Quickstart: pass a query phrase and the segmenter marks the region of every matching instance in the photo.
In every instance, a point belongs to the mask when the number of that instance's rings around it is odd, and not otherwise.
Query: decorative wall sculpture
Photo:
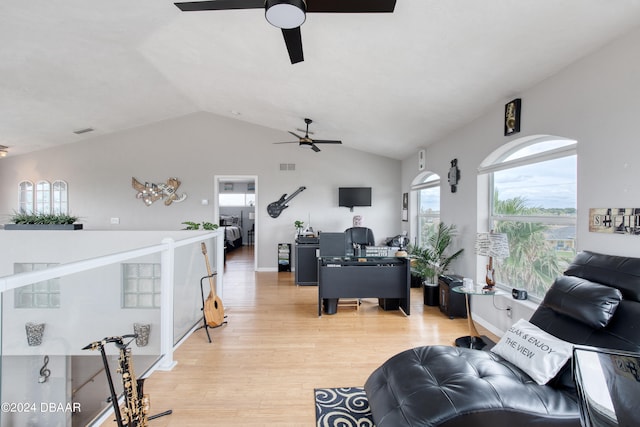
[[[138,192],[135,198],[142,199],[146,206],[149,206],[159,199],[164,199],[164,203],[167,207],[174,202],[179,203],[186,199],[187,195],[184,193],[178,195],[177,190],[181,183],[177,178],[168,178],[166,183],[160,183],[156,184],[147,182],[143,183],[139,182],[135,177],[132,177],[132,187]]]
[[[593,232],[623,234],[640,235],[640,208],[591,208],[589,218],[589,231]]]

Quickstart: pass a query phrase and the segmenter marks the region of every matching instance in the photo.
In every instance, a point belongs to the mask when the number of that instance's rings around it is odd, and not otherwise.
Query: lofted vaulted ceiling
[[[399,159],[406,157],[480,115],[497,102],[503,102],[640,24],[640,0],[398,0],[393,14],[308,14],[302,29],[305,62],[291,65],[280,30],[267,23],[262,9],[182,12],[170,0],[26,0],[0,2],[0,144],[10,146],[10,156],[78,141],[203,110],[282,131],[282,140],[291,139],[287,132],[304,126],[304,117],[314,118],[313,130],[319,139],[341,139],[345,146]],[[94,131],[76,136],[73,131],[91,127]]]

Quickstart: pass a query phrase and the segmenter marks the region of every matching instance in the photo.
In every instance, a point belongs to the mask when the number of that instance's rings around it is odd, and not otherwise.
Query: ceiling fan
[[[299,141],[277,142],[273,144],[278,144],[297,143],[301,146],[306,146],[310,147],[313,151],[317,152],[322,151],[314,144],[342,144],[342,141],[336,140],[323,140],[311,139],[309,136],[309,125],[313,122],[310,118],[305,118],[306,127],[305,136],[303,137],[291,131],[288,132],[300,140]]]
[[[265,9],[265,18],[270,24],[281,29],[289,55],[292,64],[304,61],[300,27],[305,21],[307,13],[317,12],[324,13],[369,13],[394,12],[396,0],[204,0],[206,1],[180,2],[174,4],[182,11],[195,11],[241,9]]]

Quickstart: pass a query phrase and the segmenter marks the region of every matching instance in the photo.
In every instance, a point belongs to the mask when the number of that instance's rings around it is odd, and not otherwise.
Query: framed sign
[[[640,235],[640,208],[591,208],[589,211],[589,231],[592,232],[617,234]]]
[[[521,100],[522,99],[518,98],[513,100],[505,105],[504,124],[504,135],[507,136],[520,132],[521,110]]]

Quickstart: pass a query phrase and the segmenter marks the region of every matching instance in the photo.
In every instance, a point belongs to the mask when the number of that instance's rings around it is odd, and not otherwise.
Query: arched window
[[[432,172],[425,172],[418,177],[417,182],[412,186],[412,190],[417,191],[417,245],[422,246],[426,243],[429,235],[433,232],[440,221],[440,176]]]
[[[34,212],[34,184],[30,181],[23,181],[19,183],[19,212],[25,214],[30,214]]]
[[[479,169],[479,173],[489,175],[489,213],[488,230],[507,234],[509,241],[509,257],[502,260],[494,260],[497,283],[510,287],[524,288],[533,298],[542,297],[555,278],[563,272],[575,254],[577,198],[577,162],[576,141],[557,137],[542,136],[517,140],[494,152]]]
[[[52,213],[56,215],[64,214],[68,214],[68,199],[67,184],[65,181],[57,180],[52,183]]]
[[[18,211],[25,214],[44,215],[65,215],[69,214],[68,189],[68,184],[62,180],[55,180],[52,185],[46,180],[37,181],[35,185],[30,181],[25,180],[19,183],[19,190]]]
[[[35,214],[51,214],[51,186],[49,182],[44,180],[36,182],[35,207]]]

